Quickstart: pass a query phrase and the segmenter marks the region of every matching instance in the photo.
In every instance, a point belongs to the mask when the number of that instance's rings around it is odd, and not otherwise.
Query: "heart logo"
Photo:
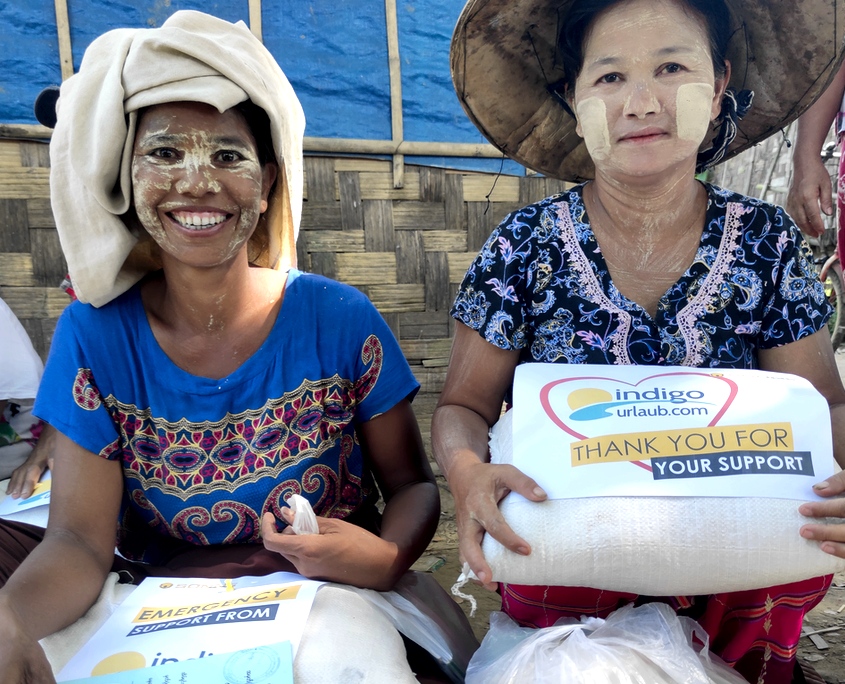
[[[553,423],[565,432],[575,438],[581,440],[589,439],[590,437],[573,428],[567,421],[560,417],[552,405],[550,398],[551,391],[567,383],[582,382],[586,381],[592,384],[600,382],[610,382],[615,386],[624,385],[634,389],[646,383],[675,376],[696,376],[725,383],[728,387],[728,395],[715,415],[706,426],[711,427],[717,424],[734,401],[738,390],[737,385],[734,381],[720,374],[696,372],[675,372],[658,373],[644,378],[635,383],[628,382],[604,376],[580,376],[555,380],[544,385],[540,392],[539,398],[543,409]],[[640,461],[631,461],[636,465],[651,471],[651,466]]]

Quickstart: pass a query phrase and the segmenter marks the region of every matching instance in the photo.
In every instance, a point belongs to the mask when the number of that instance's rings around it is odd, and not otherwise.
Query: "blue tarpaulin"
[[[279,62],[300,97],[307,118],[307,137],[388,140],[392,138],[386,14],[383,0],[263,0],[261,7],[262,32],[265,45]],[[452,31],[462,7],[460,0],[398,0],[397,15],[401,63],[404,140],[426,142],[480,143],[487,142],[466,117],[453,90],[449,67],[449,48]],[[0,1],[0,123],[36,124],[31,106],[43,87],[62,82],[54,3],[34,3],[29,0]],[[74,70],[78,69],[85,48],[96,36],[115,27],[159,27],[173,11],[196,8],[230,21],[249,21],[248,0],[217,2],[192,0],[67,0]],[[407,158],[408,162],[521,174],[525,171],[515,162],[492,159]]]

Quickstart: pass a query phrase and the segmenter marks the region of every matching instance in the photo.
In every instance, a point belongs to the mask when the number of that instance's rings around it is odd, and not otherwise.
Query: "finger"
[[[295,515],[290,507],[285,506],[281,508],[280,512],[280,516],[284,522],[291,526],[294,523]]]
[[[295,564],[298,556],[298,551],[300,544],[298,536],[294,534],[285,534],[289,527],[285,528],[285,531],[281,532],[277,530],[275,516],[270,512],[266,512],[262,517],[260,530],[260,534],[265,548],[280,554]]]
[[[547,494],[534,480],[512,465],[504,465],[499,468],[497,474],[502,484],[509,490],[516,492],[528,499],[534,501],[542,501],[547,498]]]
[[[486,589],[495,591],[497,584],[492,581],[493,573],[483,554],[480,544],[476,539],[471,539],[464,537],[460,543],[460,555],[469,566],[478,579],[482,586]]]
[[[825,214],[829,216],[832,215],[833,208],[832,205],[832,188],[826,172],[825,172],[818,188],[818,203]]]
[[[820,545],[821,550],[828,554],[833,555],[840,558],[845,558],[845,543],[825,542]]]
[[[479,523],[486,529],[487,533],[512,552],[527,556],[531,553],[531,547],[523,538],[516,534],[496,507],[495,514],[484,520],[479,520]]]
[[[798,511],[802,516],[813,518],[845,518],[845,498],[836,498],[824,501],[820,501],[804,502],[799,506]]]
[[[804,525],[800,530],[801,536],[806,539],[819,542],[821,550],[832,555],[845,558],[845,525]]]
[[[41,469],[37,467],[30,467],[28,470],[22,484],[20,492],[21,498],[26,499],[31,496],[42,474]]]
[[[794,214],[793,217],[801,232],[810,237],[818,237],[814,228],[811,224],[805,212],[801,209]]]
[[[12,475],[6,489],[6,494],[14,498],[18,498],[20,495],[20,480],[17,469],[12,474]]]
[[[813,485],[813,489],[816,494],[825,497],[834,496],[845,492],[845,470],[834,474],[823,481]]]
[[[818,210],[807,214],[807,224],[809,227],[809,234],[813,237],[820,237],[824,232],[825,227]]]
[[[260,535],[262,539],[266,541],[279,534],[277,527],[275,515],[268,511],[263,514],[260,525]]]

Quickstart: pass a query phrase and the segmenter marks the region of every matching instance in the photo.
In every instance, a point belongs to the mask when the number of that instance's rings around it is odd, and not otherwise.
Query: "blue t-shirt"
[[[693,264],[661,298],[655,318],[616,289],[590,225],[583,200],[583,185],[512,212],[488,238],[463,280],[451,314],[501,349],[521,350],[520,362],[662,365],[747,368],[758,366],[758,351],[790,343],[822,329],[832,311],[811,261],[809,248],[790,217],[779,207],[705,184],[708,194],[705,225]]]
[[[138,286],[99,309],[75,302],[60,316],[34,412],[86,450],[123,463],[125,492],[119,548],[126,557],[158,564],[168,552],[168,537],[199,545],[257,542],[261,514],[269,510],[278,516],[286,497],[294,492],[308,498],[318,515],[343,519],[371,512],[378,498],[373,478],[356,435],[355,426],[385,412],[405,398],[412,398],[419,387],[386,323],[366,297],[356,289],[322,277],[291,270],[278,318],[263,345],[232,374],[219,380],[194,376],[175,365],[159,346],[147,321]]]

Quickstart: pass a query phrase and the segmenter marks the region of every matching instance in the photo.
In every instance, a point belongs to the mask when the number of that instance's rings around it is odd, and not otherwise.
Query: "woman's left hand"
[[[845,471],[841,471],[832,476],[825,481],[814,486],[815,492],[823,497],[836,497],[826,501],[807,502],[801,505],[798,510],[804,516],[815,518],[841,518],[844,522],[837,524],[806,524],[801,527],[800,532],[802,537],[820,542],[820,548],[827,553],[840,557],[845,559],[845,497],[841,496],[845,491]]]
[[[261,534],[265,548],[280,554],[292,563],[300,574],[312,579],[326,580],[383,591],[391,588],[395,580],[393,566],[399,552],[396,544],[389,542],[362,528],[342,520],[318,517],[319,534],[305,535],[296,535],[289,526],[282,532],[277,532],[275,519],[272,513],[264,513],[261,525]],[[286,522],[292,523],[292,512],[288,509],[281,509]]]

